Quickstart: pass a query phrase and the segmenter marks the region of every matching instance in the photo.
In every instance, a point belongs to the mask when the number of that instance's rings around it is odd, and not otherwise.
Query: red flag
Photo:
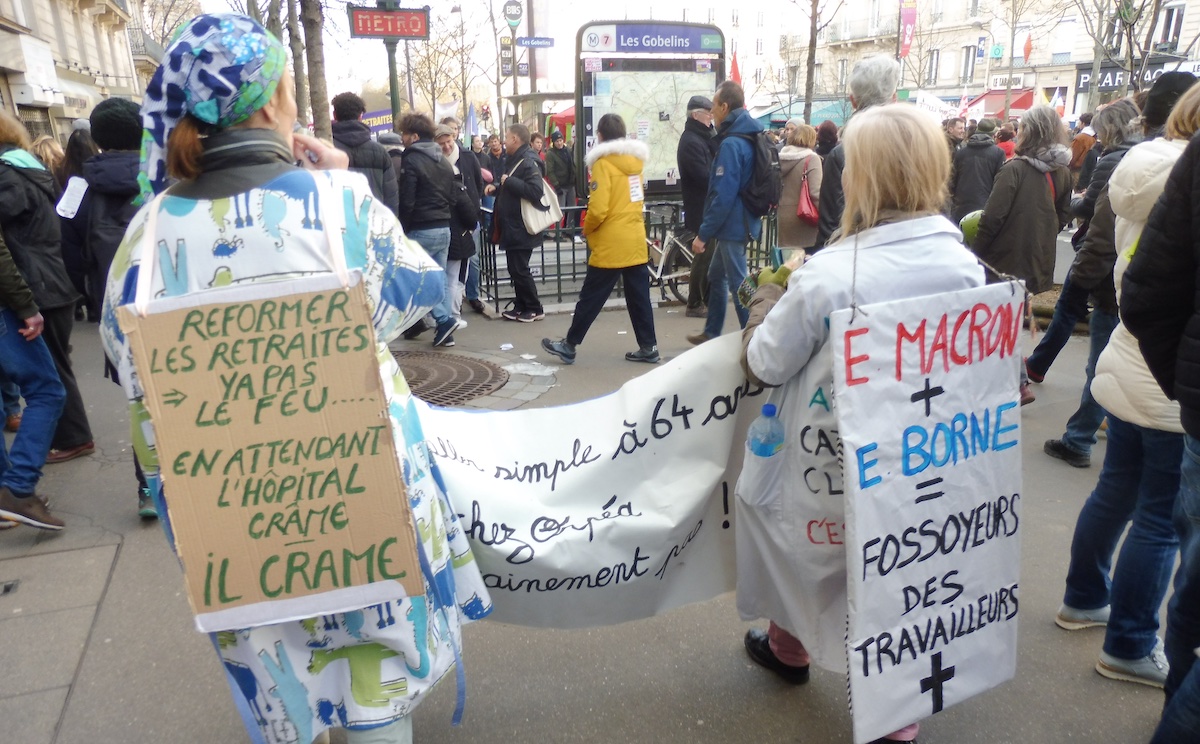
[[[1032,35],[1030,35],[1026,39],[1023,51],[1024,51],[1024,60],[1027,64],[1033,51]]]
[[[732,58],[731,70],[729,78],[736,83],[741,84],[741,77],[737,60],[736,52],[734,52]]]

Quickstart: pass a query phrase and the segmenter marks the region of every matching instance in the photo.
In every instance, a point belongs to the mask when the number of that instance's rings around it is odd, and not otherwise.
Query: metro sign
[[[429,39],[429,8],[391,10],[369,7],[347,6],[350,20],[350,37],[355,38],[411,39]]]

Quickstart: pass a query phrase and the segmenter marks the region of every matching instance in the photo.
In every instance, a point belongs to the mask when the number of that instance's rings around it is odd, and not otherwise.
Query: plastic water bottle
[[[750,426],[748,432],[748,445],[751,452],[755,455],[762,457],[768,457],[776,455],[783,447],[785,435],[782,423],[777,416],[776,405],[768,403],[763,405],[761,415]]]

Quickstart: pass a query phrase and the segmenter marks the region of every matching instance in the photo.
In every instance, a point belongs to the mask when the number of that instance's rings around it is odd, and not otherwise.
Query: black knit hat
[[[1150,129],[1156,129],[1164,126],[1177,100],[1196,82],[1197,78],[1191,73],[1180,71],[1170,71],[1164,73],[1155,81],[1148,94],[1142,116],[1145,123]]]
[[[97,104],[90,115],[91,133],[96,144],[103,150],[140,150],[143,132],[139,105],[130,100],[121,98],[109,98]]]

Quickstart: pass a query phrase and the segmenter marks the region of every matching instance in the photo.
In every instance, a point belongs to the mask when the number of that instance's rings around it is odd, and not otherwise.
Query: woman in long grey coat
[[[809,191],[814,205],[818,205],[822,176],[822,160],[813,149],[816,143],[816,130],[807,124],[802,124],[793,130],[779,155],[783,187],[778,210],[778,246],[790,254],[799,249],[807,249],[814,245],[817,235],[817,226],[804,223],[796,214],[804,179],[807,175]],[[792,257],[785,254],[784,259]]]
[[[1070,151],[1067,145],[1067,130],[1055,111],[1048,106],[1039,106],[1028,111],[1022,119],[1015,150],[1016,156],[1001,168],[981,217],[973,249],[977,256],[995,270],[1025,280],[1028,292],[1035,294],[1049,290],[1053,284],[1057,235],[1070,219],[1072,178],[1069,169]]]

